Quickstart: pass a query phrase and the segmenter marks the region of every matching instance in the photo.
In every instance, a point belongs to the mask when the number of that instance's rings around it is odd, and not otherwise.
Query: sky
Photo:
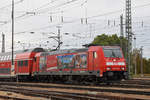
[[[60,28],[61,36],[61,40],[63,44],[60,49],[71,48],[81,48],[85,44],[92,42],[95,37],[104,33],[109,35],[114,34],[120,35],[120,15],[123,14],[125,22],[125,0],[14,0],[15,2],[15,40],[14,42],[15,46],[15,50],[18,50],[32,48],[39,46],[46,48],[56,48],[57,41],[48,37],[57,36],[58,30],[58,25]],[[149,53],[150,45],[150,12],[149,14],[150,8],[150,0],[132,0],[132,18],[133,32],[136,38],[136,42],[133,40],[133,47],[139,48],[143,45],[144,52],[143,50],[144,57],[150,58],[150,51]],[[0,36],[3,32],[6,36],[6,51],[11,51],[11,0],[0,0]],[[86,21],[86,17],[87,19],[87,24]],[[83,19],[82,21],[81,23],[81,19]],[[1,42],[0,43],[1,48]],[[109,25],[108,23],[109,20]],[[0,40],[1,41],[1,37]]]

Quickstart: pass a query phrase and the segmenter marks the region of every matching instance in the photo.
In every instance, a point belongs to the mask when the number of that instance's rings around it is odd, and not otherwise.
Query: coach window
[[[22,68],[23,64],[23,61],[20,61],[20,65]]]
[[[17,65],[19,68],[19,61],[17,61]]]
[[[24,62],[24,66],[28,66],[28,60],[25,60]]]
[[[21,61],[18,61],[18,67],[21,67]]]

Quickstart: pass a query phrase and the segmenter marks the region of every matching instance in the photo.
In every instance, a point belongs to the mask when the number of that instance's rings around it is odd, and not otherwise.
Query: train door
[[[89,70],[91,71],[95,70],[99,70],[99,62],[100,62],[98,58],[98,54],[97,51],[90,51],[89,54]]]
[[[36,64],[37,58],[35,57],[33,57],[33,64],[32,73],[35,72],[37,72],[37,62]]]
[[[89,51],[89,56],[88,54],[89,58],[88,56],[89,61],[88,59],[89,63],[88,61],[89,65],[88,70],[91,71],[95,70],[94,69],[94,62],[93,55],[93,51]]]
[[[30,60],[30,68],[29,66],[30,70],[29,72],[31,73],[29,74],[32,75],[34,63],[34,59]]]

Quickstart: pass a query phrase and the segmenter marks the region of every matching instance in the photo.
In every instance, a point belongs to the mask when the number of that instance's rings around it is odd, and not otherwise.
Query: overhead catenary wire
[[[104,13],[104,14],[95,15],[95,16],[87,17],[87,19],[90,19],[90,18],[96,18],[96,17],[105,16],[107,15],[118,13],[122,11],[122,9],[119,10],[113,11],[112,12]],[[149,6],[150,5],[150,3],[147,4],[144,4],[144,5],[139,5],[132,8],[141,8],[141,7]],[[78,1],[78,0],[67,1],[69,2],[63,3],[62,5],[59,5],[57,6],[58,7],[58,6],[62,6],[66,4],[68,4],[74,2],[74,1]],[[35,11],[35,15],[34,16],[36,16],[39,15],[40,13],[42,13],[42,12],[40,12],[40,10],[39,10],[39,12],[38,11],[37,12]],[[23,17],[28,14],[23,14],[24,15],[18,16],[17,18],[20,18]],[[42,6],[38,8],[37,8],[37,10],[43,7]],[[30,15],[28,17],[26,17],[27,18],[33,16],[33,15]],[[47,8],[47,11],[49,11],[50,8]],[[55,13],[56,14],[56,13],[60,13],[60,12],[57,12]],[[124,11],[125,9],[123,9]],[[43,12],[44,13],[45,11]],[[53,7],[52,7],[53,8]],[[35,9],[36,10],[36,9]]]
[[[52,27],[50,28],[55,27],[61,24],[62,23],[58,23],[53,25],[48,25],[45,27],[37,28],[26,30],[27,31],[18,32],[15,34],[23,33],[27,32],[40,30],[48,28]],[[65,21],[63,24],[69,23],[68,24],[73,22],[74,21],[76,22],[78,19],[72,21]],[[105,28],[98,28],[101,29],[107,29],[107,27],[103,27]],[[113,27],[108,27],[111,28]],[[115,19],[117,19],[116,17]],[[106,19],[106,21],[107,21],[107,20]],[[134,23],[134,22],[133,21],[133,23]],[[117,27],[118,27],[118,26],[117,25]]]
[[[45,12],[45,10],[44,12],[41,10],[39,9],[43,7],[38,7],[40,8],[33,9],[31,12],[35,14],[30,14],[27,12],[23,12],[25,13],[16,17],[15,17],[16,22],[17,20],[16,19],[20,19],[21,18],[25,19],[33,16],[36,16]],[[61,7],[68,4],[72,3],[76,1],[80,1],[78,0],[70,0],[72,1],[68,1],[64,3],[54,6],[50,7],[52,8],[47,8],[48,10],[46,12],[50,10],[48,9],[50,9],[54,8],[52,9],[59,7]],[[11,20],[8,20],[7,23],[2,24],[0,25],[4,25],[7,24],[11,22]],[[61,13],[59,12],[55,12],[54,14],[57,13]],[[40,11],[35,11],[38,10]],[[50,13],[53,14],[52,12]],[[47,4],[49,4],[48,2]]]
[[[0,10],[3,10],[7,8],[12,6],[12,4],[7,4],[9,5],[6,5],[2,7],[0,7]],[[14,3],[15,5],[20,3],[24,1],[25,0],[20,0],[18,1],[17,1]]]
[[[23,32],[30,32],[30,31],[34,31],[35,30],[35,31],[38,31],[38,30],[43,30],[47,28],[54,27],[60,24],[60,23],[54,24],[54,25],[48,25],[44,27],[41,27],[41,28],[33,28]],[[71,23],[71,21],[69,21],[68,22],[66,21],[66,22],[64,22],[64,24],[68,24],[68,23]],[[110,27],[108,28],[106,27],[106,28],[104,28],[104,31],[105,29],[110,29],[115,27]],[[17,19],[24,18],[25,16],[21,16]],[[98,17],[93,16],[93,18],[90,19],[99,18],[99,16]],[[79,19],[73,22],[72,23],[76,22],[80,20],[80,18]],[[16,34],[18,33],[18,34],[21,34],[18,31]],[[34,15],[30,15],[30,16],[34,16]],[[75,20],[73,19],[72,21]],[[110,14],[112,14],[111,12]],[[103,16],[105,16],[104,14]],[[27,18],[28,16],[26,16]],[[98,28],[101,29],[101,28]],[[60,12],[60,11],[59,11]],[[108,14],[109,15],[109,14]],[[36,15],[35,15],[36,16]],[[101,16],[100,16],[101,17]],[[142,17],[141,17],[142,18]],[[89,20],[89,19],[88,19]],[[145,24],[145,23],[144,23]],[[97,26],[96,26],[97,27]]]

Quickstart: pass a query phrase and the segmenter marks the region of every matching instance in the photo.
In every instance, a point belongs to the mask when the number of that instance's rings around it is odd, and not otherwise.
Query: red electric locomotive
[[[121,50],[120,47],[116,46],[90,46],[92,47],[81,49],[77,49],[61,50],[57,51],[45,52],[37,53],[35,56],[36,60],[33,65],[33,76],[40,77],[44,77],[50,80],[54,80],[56,79],[64,81],[72,80],[83,81],[95,81],[108,80],[106,81],[113,80],[119,80],[127,78],[127,74],[125,60],[124,58]]]

